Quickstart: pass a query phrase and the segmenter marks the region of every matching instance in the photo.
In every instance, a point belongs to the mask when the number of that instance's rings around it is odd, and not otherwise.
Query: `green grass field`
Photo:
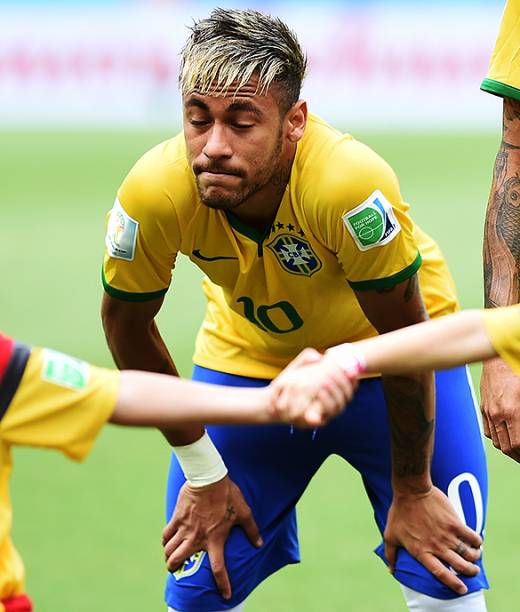
[[[167,133],[8,132],[0,132],[0,278],[1,328],[22,340],[47,345],[105,365],[111,364],[99,323],[100,278],[105,212],[110,208],[117,186],[132,163],[147,147],[167,137]],[[27,565],[28,585],[38,612],[85,612],[90,610],[137,612],[162,610],[163,567],[160,534],[163,523],[163,499],[169,452],[159,433],[106,428],[85,465],[78,466],[55,453],[16,448],[11,491],[15,510],[14,537]],[[398,587],[372,552],[379,540],[359,477],[349,466],[331,459],[312,483],[298,509],[303,563],[278,572],[251,596],[248,612],[315,612],[322,609],[363,612],[392,612],[404,609]],[[481,241],[484,213],[498,136],[441,134],[433,135],[355,134],[380,152],[398,172],[404,197],[413,205],[413,217],[439,241],[450,263],[464,306],[481,306]],[[520,498],[517,483],[520,468],[490,447],[490,499],[485,552],[489,577],[494,585],[488,596],[489,610],[506,610],[520,598],[520,584],[516,577],[518,538],[516,511]],[[193,338],[203,313],[198,271],[181,260],[159,323],[184,376],[189,374]]]

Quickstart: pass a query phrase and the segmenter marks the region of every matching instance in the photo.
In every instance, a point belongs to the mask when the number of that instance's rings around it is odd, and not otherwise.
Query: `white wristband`
[[[173,448],[181,467],[188,482],[195,487],[200,487],[214,483],[220,480],[226,476],[228,471],[221,456],[211,440],[206,430],[202,437],[193,443],[183,446],[174,446]]]
[[[362,353],[355,349],[353,345],[349,343],[345,343],[340,345],[335,346],[328,349],[325,354],[333,359],[348,375],[357,376],[366,372],[367,368],[366,361]]]

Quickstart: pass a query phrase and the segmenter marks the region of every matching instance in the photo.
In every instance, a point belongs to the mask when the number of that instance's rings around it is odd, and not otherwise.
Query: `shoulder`
[[[303,206],[322,213],[327,210],[344,214],[366,200],[377,190],[383,193],[390,202],[398,204],[401,199],[397,177],[389,164],[369,147],[347,134],[342,134],[319,119],[311,116],[306,132],[295,160],[296,166],[295,178],[297,182],[296,189]]]
[[[184,140],[182,133],[157,145],[145,153],[134,165],[123,181],[118,191],[118,199],[127,214],[136,218],[141,218],[150,215],[168,215],[186,201],[192,202],[195,195],[195,185],[192,173],[187,162]]]

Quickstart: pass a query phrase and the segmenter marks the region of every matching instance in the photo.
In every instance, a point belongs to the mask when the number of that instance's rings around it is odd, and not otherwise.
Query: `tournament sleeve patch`
[[[394,239],[401,230],[401,227],[395,215],[392,205],[379,190],[375,190],[364,202],[341,217],[345,225],[352,236],[359,250],[364,251],[385,245]]]
[[[83,390],[87,385],[89,380],[90,368],[88,363],[74,358],[59,352],[44,348],[43,352],[42,379],[56,385],[76,390]]]
[[[136,242],[139,223],[128,215],[124,210],[117,197],[110,214],[105,241],[108,254],[114,258],[130,261],[134,260]]]

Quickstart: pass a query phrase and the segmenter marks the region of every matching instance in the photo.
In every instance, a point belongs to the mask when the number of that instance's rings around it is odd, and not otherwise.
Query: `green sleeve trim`
[[[480,87],[480,89],[489,93],[502,97],[506,97],[518,100],[520,100],[520,89],[494,80],[486,78],[483,81]]]
[[[377,289],[383,289],[390,288],[411,277],[418,271],[422,263],[422,258],[419,251],[414,261],[404,269],[397,273],[391,276],[383,278],[364,281],[358,281],[356,282],[348,281],[352,289],[358,291]]]
[[[168,287],[158,291],[151,292],[135,293],[123,291],[110,286],[107,282],[105,276],[103,268],[102,271],[102,281],[105,292],[112,297],[121,300],[131,302],[143,302],[157,299],[165,295],[168,290]]]

